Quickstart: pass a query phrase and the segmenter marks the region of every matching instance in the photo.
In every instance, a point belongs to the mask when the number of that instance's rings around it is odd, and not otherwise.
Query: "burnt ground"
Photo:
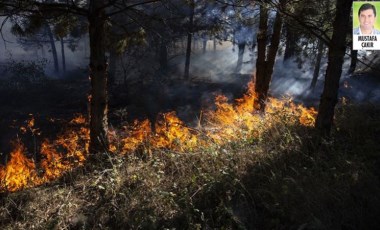
[[[1,162],[4,163],[12,148],[12,142],[19,140],[25,143],[30,152],[36,147],[35,142],[39,142],[46,138],[53,139],[66,127],[67,122],[77,114],[88,114],[87,97],[90,87],[87,77],[79,77],[78,79],[58,80],[48,79],[40,84],[28,85],[22,88],[16,88],[7,86],[4,81],[0,88],[0,102],[1,106],[0,115],[0,144]],[[240,98],[246,90],[246,86],[250,79],[251,75],[231,74],[231,81],[217,82],[206,82],[202,80],[195,80],[188,82],[180,80],[157,80],[144,82],[140,81],[134,82],[127,86],[123,85],[111,86],[109,92],[109,121],[112,126],[118,127],[122,122],[149,118],[153,123],[159,113],[175,110],[180,118],[189,124],[199,116],[201,110],[213,105],[213,99],[216,94],[224,94],[230,99]],[[29,128],[26,133],[21,132],[20,127],[27,127],[27,122],[31,117],[35,117],[35,137]]]

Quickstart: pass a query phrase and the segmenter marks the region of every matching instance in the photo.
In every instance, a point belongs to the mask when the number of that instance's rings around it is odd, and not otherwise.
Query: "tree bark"
[[[161,38],[160,44],[159,55],[160,69],[162,73],[166,73],[166,72],[168,68],[168,45],[167,41],[163,38]]]
[[[315,126],[320,132],[322,136],[329,136],[333,122],[334,112],[335,106],[338,100],[339,81],[342,73],[342,67],[346,46],[346,34],[350,27],[349,25],[350,20],[349,20],[352,3],[352,0],[336,0],[336,15],[333,26],[333,33],[331,42],[329,45],[328,62],[328,66],[326,71],[324,89],[321,98]]]
[[[116,73],[117,65],[118,55],[114,48],[111,47],[109,53],[110,51],[109,63],[109,67],[108,74],[109,72],[108,79],[108,86],[115,84],[116,78]]]
[[[290,27],[289,25],[286,25],[286,40],[284,56],[284,62],[295,56],[296,52],[296,47],[297,41],[295,33]]]
[[[55,73],[58,73],[59,71],[58,57],[56,48],[55,43],[54,36],[50,27],[47,23],[45,27],[49,38],[49,40],[51,47],[53,58],[54,63],[54,67]]]
[[[256,77],[255,90],[257,94],[263,93],[263,87],[266,71],[266,44],[267,36],[268,24],[267,26],[268,20],[268,9],[266,9],[262,4],[260,7],[259,30],[258,34],[257,35],[257,54],[258,52],[256,63]],[[260,109],[260,105],[263,104],[259,101],[259,95],[257,99],[254,103],[254,105],[256,109]],[[263,96],[260,97],[263,98]]]
[[[187,39],[187,45],[186,54],[185,67],[184,76],[185,80],[189,80],[189,70],[190,66],[191,50],[191,46],[193,34],[193,26],[194,14],[195,6],[193,0],[191,3],[191,12],[189,18],[189,25]]]
[[[108,150],[108,139],[107,134],[108,130],[107,109],[108,104],[107,99],[107,63],[105,55],[106,49],[105,43],[106,21],[106,17],[104,9],[102,7],[104,1],[97,0],[93,0],[90,5],[93,7],[90,9],[89,22],[90,54],[90,72],[91,86],[90,109],[90,139],[89,150],[90,154],[95,154],[100,152],[104,152]]]
[[[66,68],[65,55],[64,42],[62,36],[60,39],[61,48],[62,64],[62,70],[64,74],[66,72]]]
[[[282,18],[279,12],[277,12],[274,24],[270,47],[266,56],[266,34],[268,26],[267,24],[268,18],[268,10],[263,6],[261,6],[260,11],[259,33],[257,38],[258,44],[258,57],[256,67],[257,71],[256,74],[256,81],[255,90],[258,96],[258,97],[255,103],[255,107],[260,109],[260,111],[264,112],[270,83],[272,77],[274,64],[276,59],[276,55],[278,50],[281,32],[282,22]],[[286,0],[280,0],[280,6],[284,7]]]
[[[358,53],[358,51],[356,50],[352,50],[351,53],[351,61],[350,66],[348,72],[348,74],[352,74],[355,70],[357,65]]]
[[[257,40],[257,36],[256,32],[253,34],[252,41],[251,49],[252,53],[251,60],[252,64],[254,64],[255,50],[257,43],[256,45]]]
[[[311,90],[314,90],[317,82],[320,70],[321,60],[323,55],[324,45],[322,41],[320,40],[318,40],[318,48],[315,67],[314,66],[313,78],[310,87]]]
[[[245,41],[239,41],[238,46],[238,58],[237,65],[235,69],[235,72],[238,73],[241,71],[242,66],[243,62],[243,58],[245,49],[246,43]]]
[[[203,54],[205,54],[207,49],[207,39],[208,38],[204,37],[202,39],[202,44]]]

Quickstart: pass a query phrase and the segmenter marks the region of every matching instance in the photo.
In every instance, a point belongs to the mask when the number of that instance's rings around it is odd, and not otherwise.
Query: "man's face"
[[[376,18],[372,9],[368,9],[360,12],[359,18],[360,26],[362,30],[372,30]]]

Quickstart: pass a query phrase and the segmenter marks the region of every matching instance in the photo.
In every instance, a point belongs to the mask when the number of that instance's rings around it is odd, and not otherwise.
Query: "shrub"
[[[7,74],[9,77],[8,82],[8,86],[18,89],[23,89],[31,85],[41,84],[45,82],[46,76],[44,72],[44,69],[46,65],[47,61],[46,59],[32,60],[28,61],[24,60],[18,61],[12,59],[8,61],[6,69]]]

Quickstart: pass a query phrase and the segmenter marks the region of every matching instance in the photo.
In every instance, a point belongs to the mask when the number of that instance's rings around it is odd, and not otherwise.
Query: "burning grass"
[[[286,123],[299,123],[306,126],[313,125],[316,113],[313,108],[307,109],[300,105],[296,105],[290,100],[284,99],[280,100],[272,98],[268,103],[268,108],[265,117],[254,111],[254,85],[250,83],[246,94],[234,103],[229,103],[226,97],[220,94],[215,98],[216,111],[205,111],[204,121],[199,121],[200,127],[192,128],[187,126],[172,112],[161,114],[152,130],[152,126],[148,120],[136,121],[131,125],[127,125],[120,131],[110,132],[111,145],[110,150],[123,154],[135,152],[142,145],[146,154],[150,154],[156,149],[166,149],[179,152],[194,151],[200,148],[204,148],[216,143],[220,145],[240,139],[257,138],[266,130],[272,127],[277,122],[274,115],[279,114],[286,117]],[[55,179],[59,177],[65,172],[82,165],[86,159],[86,155],[89,136],[89,132],[85,125],[86,119],[82,116],[78,116],[68,123],[76,127],[67,130],[54,141],[44,140],[40,147],[41,163],[27,157],[28,152],[22,143],[17,142],[14,151],[10,154],[10,158],[5,167],[0,168],[0,191],[13,191],[36,186]],[[33,137],[39,134],[38,128],[34,128],[35,120],[31,117],[26,126],[21,128],[22,132],[30,132]]]
[[[68,123],[74,126],[69,128],[54,141],[45,140],[41,143],[40,152],[43,158],[38,164],[37,164],[35,159],[26,157],[31,154],[19,140],[14,145],[14,149],[11,153],[9,159],[10,159],[5,166],[0,168],[0,191],[15,191],[36,186],[58,178],[65,172],[83,164],[86,158],[86,150],[89,134],[87,129],[83,127],[85,119],[81,116],[78,116]],[[26,126],[20,128],[21,132],[30,132],[33,137],[40,134],[38,133],[38,129],[34,127],[34,119],[32,116]]]
[[[298,118],[287,108],[272,113],[270,121],[262,118],[263,127],[270,122],[270,127],[255,135],[222,144],[212,141],[207,145],[179,154],[177,150],[163,148],[153,149],[147,135],[138,136],[131,127],[130,135],[145,141],[142,145],[144,149],[151,149],[151,155],[143,159],[133,154],[120,155],[111,153],[109,167],[85,171],[69,172],[61,182],[7,194],[2,197],[0,207],[0,225],[6,229],[182,229],[199,229],[203,228],[226,229],[374,229],[379,225],[380,203],[379,167],[380,163],[379,147],[377,140],[379,129],[380,107],[357,107],[345,106],[338,109],[336,116],[336,128],[330,140],[318,140],[310,128],[301,124]]]

